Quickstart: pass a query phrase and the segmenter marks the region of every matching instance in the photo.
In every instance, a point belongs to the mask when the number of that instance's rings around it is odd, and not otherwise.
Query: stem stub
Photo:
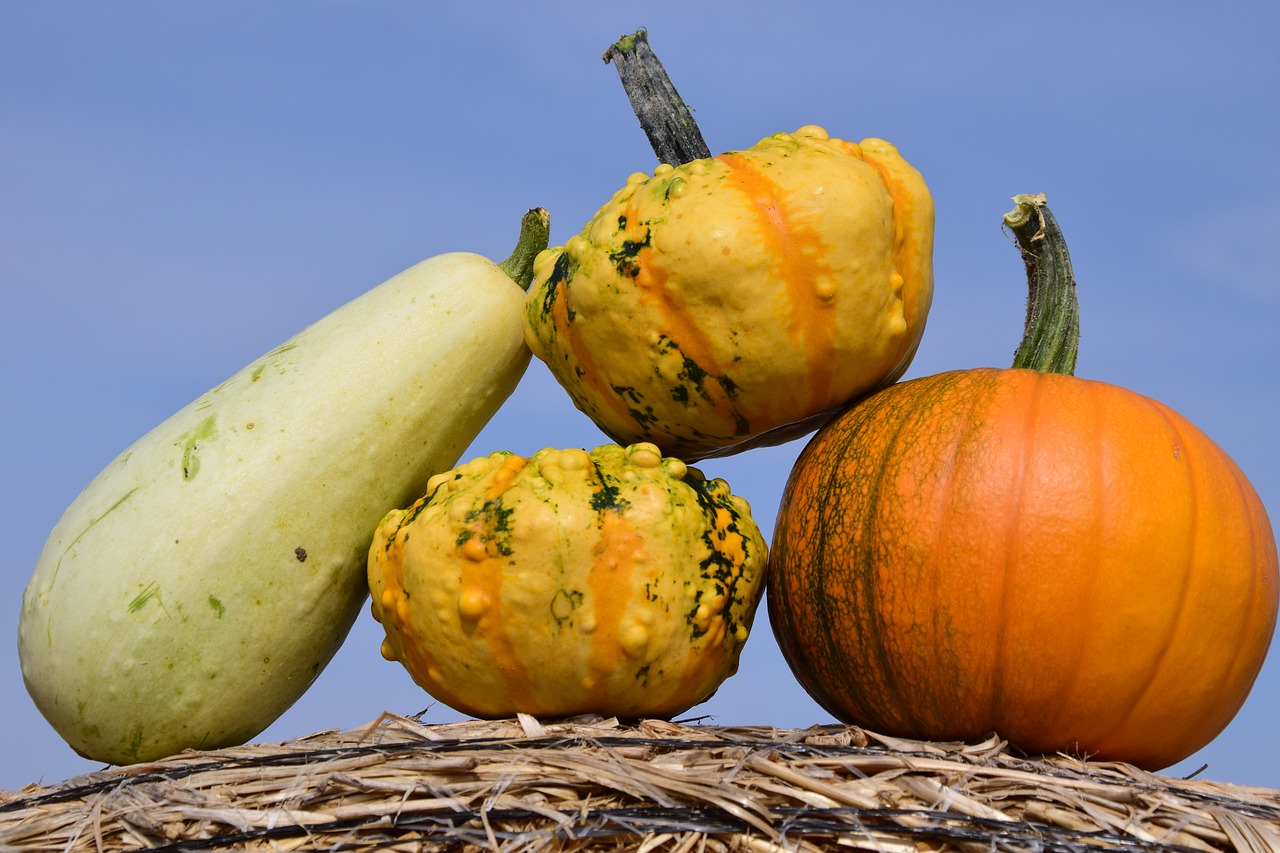
[[[622,37],[605,52],[603,61],[614,64],[635,113],[660,163],[676,166],[699,159],[709,158],[711,153],[688,107],[680,97],[668,75],[649,44],[646,30],[640,29],[634,34]]]
[[[1026,269],[1028,288],[1027,312],[1023,338],[1014,358],[1014,367],[1074,376],[1078,352],[1080,329],[1076,283],[1064,236],[1048,206],[1045,193],[1014,195],[1015,208],[1004,216],[1004,223],[1011,231],[1021,252]]]

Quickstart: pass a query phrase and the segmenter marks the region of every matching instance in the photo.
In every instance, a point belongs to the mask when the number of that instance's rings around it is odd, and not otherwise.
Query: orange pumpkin
[[[995,731],[1026,751],[1079,752],[1156,769],[1178,762],[1212,740],[1239,710],[1259,672],[1275,629],[1279,587],[1275,538],[1263,504],[1238,466],[1198,428],[1166,406],[1123,388],[1058,373],[1019,368],[957,371],[899,383],[847,409],[818,432],[802,452],[787,483],[773,539],[768,595],[771,622],[785,657],[805,689],[835,717],[884,733],[936,740],[973,739]],[[1052,263],[1027,260],[1033,277],[1054,265],[1062,274],[1067,255],[1042,199],[1019,198],[1021,214],[1033,214],[1030,229],[1013,228],[1026,251],[1059,250]],[[1060,280],[1053,297],[1074,304],[1074,283]],[[1073,366],[1076,329],[1057,336]],[[1028,341],[1048,327],[1038,321],[1029,324]]]

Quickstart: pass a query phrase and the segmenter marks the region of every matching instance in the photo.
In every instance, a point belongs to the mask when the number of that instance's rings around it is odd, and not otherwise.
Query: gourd
[[[1032,297],[1026,335],[1013,368],[953,371],[898,383],[846,409],[824,426],[803,449],[785,486],[773,538],[768,601],[773,631],[790,666],[809,693],[836,718],[892,735],[941,740],[976,739],[994,731],[1028,752],[1076,752],[1157,770],[1185,758],[1212,740],[1240,709],[1265,658],[1277,621],[1276,541],[1264,507],[1239,466],[1195,425],[1157,401],[1116,386],[1073,376],[1078,337],[1075,287],[1063,237],[1042,196],[1021,196],[1006,220],[1027,258]]]
[[[373,615],[384,627],[383,657],[400,662],[420,686],[444,703],[473,716],[493,718],[523,713],[547,718],[588,713],[626,717],[670,717],[706,699],[734,672],[763,590],[767,547],[746,503],[721,480],[707,480],[698,469],[661,454],[654,444],[640,443],[625,448],[611,443],[591,450],[545,448],[526,458],[503,450],[431,478],[425,495],[410,507],[390,512],[379,526],[369,553],[368,573]]]
[[[856,143],[833,138],[822,127],[806,126],[791,134],[777,133],[746,149],[711,157],[699,135],[688,147],[655,148],[662,161],[652,173],[635,172],[574,238],[537,256],[525,314],[526,337],[533,354],[545,362],[577,406],[616,442],[647,441],[688,462],[802,435],[846,401],[896,380],[906,369],[920,342],[932,296],[933,204],[923,178],[889,143],[875,138]],[[698,133],[686,109],[681,129]]]
[[[210,749],[244,742],[269,725],[305,691],[340,646],[368,594],[363,571],[373,528],[388,509],[413,499],[431,476],[452,466],[522,377],[530,358],[519,328],[524,291],[512,276],[526,280],[529,258],[547,243],[546,211],[533,210],[523,220],[520,246],[502,267],[474,253],[448,253],[420,262],[329,314],[183,408],[120,454],[76,497],[48,538],[23,597],[18,642],[24,682],[41,713],[76,751],[95,760],[119,764],[156,759],[187,748]]]

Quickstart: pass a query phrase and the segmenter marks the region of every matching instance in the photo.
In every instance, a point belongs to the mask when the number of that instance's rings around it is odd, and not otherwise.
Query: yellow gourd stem
[[[522,217],[520,231],[516,245],[510,256],[497,265],[523,289],[527,291],[531,284],[534,272],[534,260],[538,253],[547,248],[549,241],[549,212],[541,207],[531,209]]]
[[[664,68],[649,45],[646,31],[642,29],[632,35],[621,38],[604,53],[603,60],[614,64],[633,109],[660,163],[675,166],[713,156],[688,107],[680,97]]]
[[[1074,375],[1080,334],[1077,288],[1064,236],[1055,218],[1048,208],[1046,196],[1042,193],[1014,195],[1015,208],[1005,215],[1003,221],[1015,237],[1026,267],[1028,286],[1028,301],[1024,335],[1013,362],[1014,368],[1029,368],[1044,373]]]

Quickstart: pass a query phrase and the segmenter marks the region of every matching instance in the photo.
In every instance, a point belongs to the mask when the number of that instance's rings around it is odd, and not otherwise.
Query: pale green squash
[[[43,715],[77,752],[97,760],[119,764],[154,759],[188,748],[216,748],[244,742],[269,725],[305,691],[340,646],[366,597],[365,560],[374,529],[388,510],[414,500],[432,475],[451,467],[520,380],[530,358],[520,326],[524,291],[501,267],[476,254],[451,252],[415,265],[317,322],[194,401],[128,448],[87,486],[52,531],[23,597],[18,648],[25,684]],[[545,211],[529,211],[521,242],[546,245]]]

